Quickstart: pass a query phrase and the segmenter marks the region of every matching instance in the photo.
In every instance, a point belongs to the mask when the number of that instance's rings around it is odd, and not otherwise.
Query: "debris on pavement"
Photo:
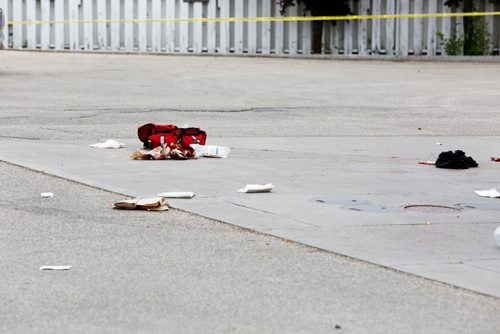
[[[42,198],[52,198],[54,197],[54,193],[50,192],[42,192],[41,195]]]
[[[444,145],[442,143],[438,142],[436,142],[436,145],[440,146]]]
[[[120,201],[113,204],[113,209],[131,210],[135,210],[158,211],[165,211],[169,210],[168,203],[164,197],[154,197],[150,198],[137,198]]]
[[[163,146],[158,146],[152,150],[148,150],[138,149],[132,153],[131,158],[134,160],[166,160],[171,159],[182,160],[195,159],[195,150],[190,146],[181,142],[179,143],[171,143],[167,145]]]
[[[500,248],[500,227],[498,227],[495,231],[494,234],[495,242]]]
[[[72,266],[68,265],[49,265],[45,266],[41,266],[40,269],[41,270],[53,270],[55,271],[68,270],[72,268]]]
[[[492,188],[493,189],[485,190],[476,190],[475,193],[482,197],[495,198],[500,198],[500,191],[499,193],[496,189]]]
[[[453,151],[449,151],[441,152],[436,160],[435,164],[437,168],[456,169],[467,169],[470,167],[478,167],[477,163],[472,157],[468,156],[464,152],[460,150]]]
[[[124,144],[111,139],[101,143],[99,143],[88,145],[93,148],[98,148],[115,149],[122,148],[126,146]]]
[[[435,162],[433,161],[421,161],[419,162],[418,163],[418,164],[427,165],[435,165]]]
[[[220,158],[227,159],[231,150],[229,147],[221,146],[206,145],[192,144],[191,147],[195,150],[196,154],[196,157],[202,157]]]
[[[500,157],[491,157],[491,161],[496,162],[500,162]]]
[[[192,198],[196,195],[195,194],[194,192],[165,192],[157,195],[158,197],[171,198],[187,199]]]
[[[260,193],[271,192],[272,190],[275,186],[272,184],[259,185],[257,184],[247,184],[244,189],[239,189],[238,192],[243,193]]]
[[[140,141],[143,142],[145,149],[154,149],[161,146],[170,146],[170,144],[174,144],[181,143],[186,146],[193,144],[205,145],[207,135],[206,132],[198,128],[179,128],[173,124],[164,124],[148,123],[138,127],[138,136]]]

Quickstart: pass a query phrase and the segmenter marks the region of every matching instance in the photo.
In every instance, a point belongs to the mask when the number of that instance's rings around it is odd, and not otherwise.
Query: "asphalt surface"
[[[497,63],[481,63],[342,61],[287,59],[76,54],[4,51],[0,55],[1,109],[0,137],[7,138],[64,139],[134,138],[138,125],[153,121],[195,126],[205,129],[211,138],[222,137],[386,136],[482,136],[500,135],[500,120],[496,109],[499,99],[497,87],[500,68]]]
[[[500,300],[314,249],[201,218],[191,214],[175,210],[164,213],[117,211],[110,208],[112,202],[123,199],[123,195],[111,193],[1,162],[0,169],[2,196],[0,203],[0,247],[3,282],[0,287],[0,330],[6,333],[121,333],[125,332],[174,333],[397,333],[405,332],[422,333],[498,333]],[[72,265],[69,271],[40,271],[42,265]],[[54,199],[41,198],[40,192],[54,191]]]
[[[451,332],[497,333],[500,323],[500,299],[309,247],[175,210],[164,213],[125,212],[112,210],[109,204],[126,196],[66,180],[2,162],[0,168],[2,191],[0,217],[1,258],[5,282],[0,287],[0,329],[5,332],[53,332],[296,333],[350,332],[354,333]],[[268,137],[290,138],[290,142],[325,137],[338,138],[392,138],[401,145],[403,136],[430,138],[455,136],[478,143],[499,135],[497,80],[500,68],[491,63],[456,63],[287,60],[252,58],[176,57],[36,53],[0,52],[0,138],[7,146],[22,142],[18,156],[27,161],[40,155],[29,151],[56,142],[70,147],[112,138],[134,139],[137,126],[151,121],[203,127],[211,139],[222,143],[230,137],[237,144],[236,157],[266,157],[273,153],[266,148],[255,154],[244,138],[252,138],[264,147]],[[62,272],[39,271],[40,265],[73,265],[71,270]],[[57,152],[51,152],[37,162],[48,165],[61,159]],[[433,240],[437,244],[456,232],[445,227]],[[387,234],[381,229],[371,237],[362,235],[371,245]],[[66,163],[79,161],[77,156],[66,158],[72,151],[61,154],[67,161],[57,167],[64,172]],[[480,179],[494,182],[495,168],[491,166]],[[41,199],[40,192],[54,191],[53,199]],[[394,255],[406,245],[392,243]],[[477,230],[467,226],[467,234],[477,237]],[[253,172],[265,168],[252,161]],[[12,154],[12,148],[4,149],[1,155]],[[122,174],[123,185],[130,177]],[[395,233],[392,240],[401,240]]]

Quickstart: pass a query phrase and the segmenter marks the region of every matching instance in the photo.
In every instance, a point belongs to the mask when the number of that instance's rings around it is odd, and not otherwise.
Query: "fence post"
[[[489,51],[490,55],[493,51],[494,45],[495,27],[495,21],[494,16],[489,16],[485,18],[487,23],[488,23],[488,30],[491,35],[491,40],[492,44],[490,46]],[[495,10],[495,4],[490,2],[485,3],[485,11],[488,12],[494,12]]]
[[[230,35],[230,26],[229,22],[225,21],[219,23],[220,32],[219,39],[219,53],[223,54],[228,53],[231,44]],[[230,0],[218,0],[218,3],[220,11],[220,18],[226,18],[230,17]]]
[[[201,53],[203,44],[203,26],[202,22],[194,22],[192,23],[193,31],[193,52],[197,53]],[[193,6],[193,18],[203,18],[203,5],[201,2],[197,2],[192,4]]]
[[[360,20],[358,27],[358,54],[363,55],[367,55],[368,33],[368,20]],[[359,3],[359,15],[368,15],[369,9],[369,0],[361,0]]]
[[[244,35],[243,22],[239,21],[234,23],[234,52],[237,53],[242,53],[243,51],[243,45]],[[235,8],[234,9],[235,17],[239,18],[243,17],[244,9],[244,0],[235,0],[234,4]]]
[[[55,49],[59,50],[63,50],[65,46],[64,45],[65,41],[64,40],[64,32],[65,26],[63,23],[55,23],[54,28],[54,45]],[[64,0],[55,0],[54,5],[54,20],[57,22],[64,21]]]
[[[399,19],[399,32],[398,36],[399,44],[399,50],[398,55],[403,56],[408,56],[409,36],[409,24],[408,19]],[[404,15],[405,14],[409,14],[409,1],[405,0],[401,0],[400,3],[399,13]]]
[[[413,20],[414,27],[413,32],[413,46],[414,54],[417,55],[421,55],[422,53],[422,49],[423,39],[422,35],[424,26],[424,23],[423,18],[417,18]],[[420,14],[424,12],[424,5],[423,0],[415,0],[414,13],[416,14]]]
[[[161,12],[161,0],[152,0],[151,9],[151,13],[150,17],[156,21],[152,23],[151,38],[151,44],[152,52],[160,52],[162,43],[161,37],[162,35],[162,24],[158,21],[161,17],[162,13]]]
[[[83,20],[86,21],[83,25],[84,29],[84,49],[87,50],[93,50],[94,45],[93,36],[93,23],[88,21],[94,20],[93,19],[93,0],[83,0]]]
[[[176,49],[176,30],[175,28],[176,26],[174,22],[167,22],[166,25],[166,48],[167,52],[174,52]],[[175,0],[166,0],[166,17],[172,19],[176,17],[176,5]]]
[[[428,24],[427,28],[427,56],[432,56],[436,54],[436,23],[437,21],[435,17],[431,17],[427,19]],[[437,0],[428,0],[428,13],[436,13],[437,11]]]
[[[28,24],[26,27],[26,37],[25,42],[26,40],[25,46],[29,49],[36,49],[37,33],[37,26],[34,24]],[[37,21],[36,12],[36,0],[26,0],[25,4],[26,12],[26,21]]]
[[[147,5],[147,0],[138,0],[137,9],[138,7],[137,17],[140,21],[137,26],[138,32],[138,47],[140,52],[147,52],[147,43],[148,39],[147,32],[147,27],[148,23],[141,20],[148,20]]]
[[[450,38],[452,34],[452,22],[451,17],[446,17],[442,18],[442,32],[445,38]],[[443,41],[439,41],[439,46],[441,51],[443,55],[447,55],[444,45]],[[451,13],[451,8],[443,4],[442,7],[443,13]]]
[[[386,51],[388,55],[394,55],[395,53],[394,47],[395,45],[395,28],[396,20],[394,19],[387,19],[386,22]],[[395,0],[386,0],[387,15],[388,14],[395,14],[395,9],[396,5]]]
[[[248,53],[255,54],[257,51],[257,22],[255,21],[250,21],[252,22],[248,22],[248,31],[247,42],[248,50],[247,48]],[[248,5],[248,16],[249,18],[253,18],[257,17],[257,8],[258,2],[256,1],[247,1]]]
[[[113,22],[110,24],[111,28],[111,48],[114,52],[120,49],[120,23],[118,22]],[[116,21],[120,19],[120,0],[111,0],[111,9],[110,7],[111,19],[112,21]]]
[[[380,19],[373,19],[371,20],[372,26],[372,32],[371,49],[373,53],[378,53],[380,48],[380,30],[381,26],[380,23]],[[372,12],[371,10],[372,15],[380,15],[381,13],[381,0],[373,0],[372,7]],[[404,0],[402,1],[406,1],[408,0]]]
[[[262,54],[270,54],[271,48],[271,22],[267,21],[263,22],[262,23],[262,45],[261,50]],[[272,3],[271,0],[263,0],[262,3],[262,16],[265,17],[270,17],[271,15],[271,7]]]
[[[297,54],[298,48],[297,42],[298,34],[298,22],[296,21],[287,21],[288,29],[288,53],[292,55],[293,55]],[[298,4],[296,4],[296,5],[289,8],[288,15],[294,17],[298,15],[298,7],[297,9]]]
[[[50,30],[52,26],[52,24],[42,24],[41,27],[40,44],[41,50],[45,50],[49,49],[50,45]],[[51,1],[49,0],[41,0],[41,21],[45,22],[50,21],[50,9]]]
[[[97,25],[97,44],[100,50],[106,50],[107,44],[107,23],[103,22],[99,22]],[[101,21],[106,19],[107,18],[106,13],[106,1],[98,0],[97,3],[97,19]]]
[[[274,53],[277,54],[283,54],[284,44],[284,22],[282,21],[276,21],[275,24],[275,37],[274,35],[275,42],[275,46]],[[275,16],[277,17],[281,17],[280,11],[281,9],[280,5],[276,1],[275,8]]]
[[[312,22],[310,21],[303,21],[302,23],[301,21],[302,35],[302,54],[311,54],[312,42]],[[302,14],[307,15],[306,11]]]
[[[8,24],[9,20],[10,22],[9,11],[9,6],[8,8],[9,3],[8,0],[0,0],[0,9],[1,7],[3,11],[4,23],[3,30],[4,34],[3,35],[3,39],[0,39],[0,45],[3,45],[4,48],[9,48],[9,35],[10,27]]]
[[[179,25],[179,36],[180,48],[180,52],[188,52],[189,44],[189,23],[185,22],[180,22]],[[188,19],[189,17],[189,3],[187,3],[182,0],[180,0],[179,5],[179,18],[182,19]]]
[[[208,22],[206,25],[207,33],[206,50],[210,53],[215,53],[217,49],[216,41],[217,31],[217,24],[214,22]],[[217,18],[217,2],[215,1],[209,1],[207,5],[207,18],[213,19],[212,18]]]
[[[12,25],[12,36],[13,46],[14,48],[19,49],[23,47],[23,31],[22,26],[18,25],[14,25],[13,27]],[[12,4],[12,20],[16,22],[21,21],[22,21],[22,1],[13,1]]]

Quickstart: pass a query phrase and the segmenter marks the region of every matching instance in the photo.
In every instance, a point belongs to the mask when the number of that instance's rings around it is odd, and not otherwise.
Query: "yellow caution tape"
[[[189,23],[198,22],[271,22],[298,21],[339,21],[362,20],[385,19],[406,19],[429,18],[462,17],[495,16],[499,16],[500,12],[474,12],[472,13],[452,13],[410,14],[395,14],[373,15],[359,15],[337,16],[303,16],[281,17],[257,17],[239,18],[235,17],[219,18],[171,18],[149,19],[125,19],[85,20],[65,20],[43,21],[8,21],[8,25],[33,25],[56,24],[103,23],[147,23],[151,22],[172,23],[185,22]]]

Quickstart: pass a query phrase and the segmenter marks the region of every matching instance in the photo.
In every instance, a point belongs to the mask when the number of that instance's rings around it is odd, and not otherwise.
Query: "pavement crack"
[[[233,205],[251,210],[260,212],[283,218],[300,223],[301,224],[312,227],[319,227],[319,226],[301,221],[290,217],[278,214],[268,211],[251,207],[241,204],[236,203],[229,201],[225,201],[228,203]]]
[[[226,109],[216,109],[170,108],[96,108],[90,109],[86,108],[78,109],[73,108],[62,110],[66,112],[97,112],[91,115],[85,115],[71,119],[81,119],[90,118],[102,115],[102,113],[108,112],[118,114],[131,114],[142,113],[165,112],[188,112],[211,113],[233,113],[256,112],[285,112],[297,110],[326,108],[325,107],[309,106],[305,106],[301,107],[250,107]]]
[[[29,137],[13,136],[0,135],[0,138],[10,139],[14,139],[31,140],[42,140],[39,138]]]

